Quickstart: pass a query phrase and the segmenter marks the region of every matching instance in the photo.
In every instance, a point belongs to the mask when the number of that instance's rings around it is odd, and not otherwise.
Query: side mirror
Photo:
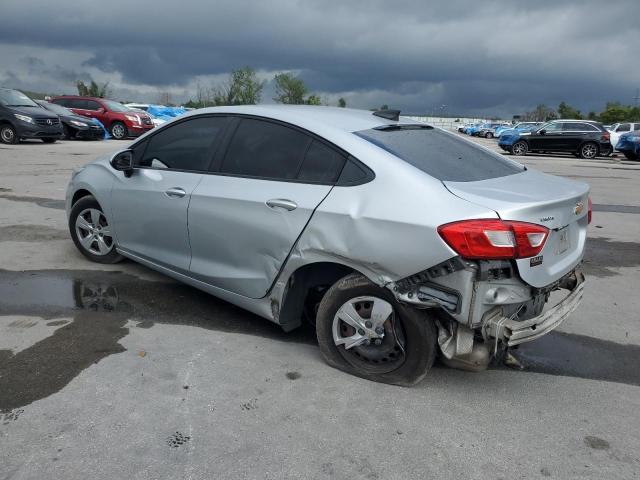
[[[105,114],[105,109],[101,107],[97,109],[97,113],[103,114],[104,112]]]
[[[542,129],[537,132],[541,135],[545,135],[546,133],[546,129]]]
[[[126,150],[115,155],[111,161],[112,167],[116,170],[124,172],[125,177],[131,177],[133,173],[134,169],[133,162],[133,154],[131,150]]]

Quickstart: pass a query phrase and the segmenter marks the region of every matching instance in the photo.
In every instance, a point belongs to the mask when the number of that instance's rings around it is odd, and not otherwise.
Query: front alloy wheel
[[[119,140],[124,139],[127,137],[128,133],[127,128],[123,123],[119,122],[114,122],[111,127],[111,134],[114,139]]]
[[[517,141],[511,148],[511,152],[513,155],[522,156],[527,154],[528,148],[526,142],[522,141]]]
[[[85,257],[97,263],[111,264],[121,261],[123,257],[116,251],[115,238],[111,227],[99,203],[91,196],[85,196],[76,202],[71,209],[69,220],[69,229],[73,240],[76,246]]]
[[[75,222],[76,234],[82,247],[93,255],[103,256],[109,254],[113,248],[113,237],[106,218],[100,210],[93,208],[88,208],[79,213]]]

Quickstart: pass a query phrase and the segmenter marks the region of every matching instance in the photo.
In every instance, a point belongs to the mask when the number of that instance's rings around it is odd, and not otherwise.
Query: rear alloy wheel
[[[18,139],[15,129],[10,125],[4,124],[0,126],[0,142],[7,144],[13,144],[17,143]]]
[[[512,145],[511,149],[511,153],[514,155],[519,156],[523,156],[527,154],[528,150],[528,146],[526,142],[522,141],[519,141]]]
[[[631,152],[624,152],[625,157],[629,160],[630,160],[634,161],[638,159],[638,157],[635,153]]]
[[[490,139],[494,137],[492,136],[494,136],[492,132],[488,132],[485,134],[485,138]]]
[[[114,139],[119,140],[126,139],[128,135],[128,130],[125,124],[121,122],[114,122],[110,128],[110,133]]]
[[[591,159],[595,158],[598,154],[598,146],[594,143],[589,142],[582,145],[580,149],[580,157],[584,159]]]
[[[426,311],[420,311],[398,303],[391,292],[370,282],[367,278],[359,274],[351,274],[335,283],[327,292],[320,303],[316,319],[316,331],[320,349],[327,363],[336,368],[373,381],[408,386],[417,383],[427,374],[435,359],[437,332],[433,322]]]
[[[82,197],[73,207],[69,219],[69,229],[73,240],[76,246],[84,256],[93,261],[99,263],[110,264],[119,262],[123,257],[117,253],[115,246],[114,235],[106,217],[97,201],[91,196]]]

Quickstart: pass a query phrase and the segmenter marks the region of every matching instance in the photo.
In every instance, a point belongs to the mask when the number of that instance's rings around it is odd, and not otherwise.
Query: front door
[[[189,231],[192,250],[191,272],[193,276],[214,286],[251,298],[262,298],[268,291],[295,243],[307,224],[316,208],[329,193],[344,163],[342,154],[320,140],[312,138],[299,130],[277,123],[254,119],[242,119],[215,174],[205,175],[194,191],[189,209]]]
[[[137,167],[131,177],[127,178],[120,172],[112,190],[113,217],[118,246],[126,251],[175,270],[187,272],[190,264],[191,254],[187,224],[189,203],[192,193],[203,178],[203,172],[208,170],[215,148],[227,122],[226,117],[191,117],[161,130],[134,147],[134,156]]]
[[[539,129],[531,133],[529,140],[530,150],[541,151],[555,151],[564,149],[564,140],[561,123],[549,123],[544,125]]]

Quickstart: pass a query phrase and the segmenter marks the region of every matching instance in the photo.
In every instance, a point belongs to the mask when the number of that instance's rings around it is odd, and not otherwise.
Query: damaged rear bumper
[[[510,347],[534,340],[546,334],[561,324],[578,306],[582,300],[584,288],[584,275],[577,269],[571,279],[570,293],[560,303],[537,316],[526,320],[518,320],[500,315],[487,319],[483,326],[485,338],[497,339]]]

